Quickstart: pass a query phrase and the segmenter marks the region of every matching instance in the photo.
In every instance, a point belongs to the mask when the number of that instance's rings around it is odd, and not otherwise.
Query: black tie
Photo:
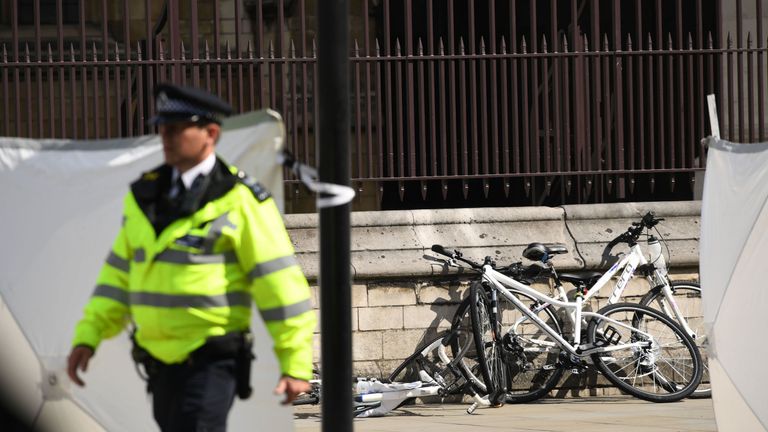
[[[182,184],[178,199],[179,210],[180,210],[182,214],[187,215],[192,213],[197,210],[204,187],[202,187],[205,182],[205,176],[201,174],[197,176],[190,186],[189,190],[186,190]]]

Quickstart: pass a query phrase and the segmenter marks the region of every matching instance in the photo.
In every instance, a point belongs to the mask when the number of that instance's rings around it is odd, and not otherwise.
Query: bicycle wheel
[[[587,330],[588,341],[596,346],[608,348],[608,351],[591,354],[592,360],[607,379],[622,390],[638,398],[654,402],[673,402],[686,397],[694,391],[700,380],[702,371],[701,358],[694,342],[674,321],[662,312],[642,305],[626,303],[618,303],[601,308],[597,313],[605,317],[597,317],[590,320]],[[626,344],[625,348],[617,347]]]
[[[422,345],[410,356],[397,366],[387,378],[391,382],[407,382],[420,381],[425,385],[439,385],[441,389],[440,394],[444,395],[461,393],[467,381],[463,369],[462,358],[473,342],[468,332],[461,329],[457,329],[440,334]]]
[[[560,359],[561,348],[556,339],[538,327],[512,303],[503,300],[497,305],[505,332],[502,338],[504,361],[506,368],[507,403],[521,403],[533,401],[545,396],[557,385],[565,372],[566,366]],[[553,307],[545,304],[532,297],[520,292],[513,292],[533,313],[562,337],[562,327]]]
[[[703,309],[701,301],[701,288],[697,282],[671,282],[671,290],[674,297],[670,300],[675,302],[686,320],[688,325],[694,333],[692,336],[699,350],[702,360],[703,369],[701,383],[689,397],[694,398],[706,398],[711,397],[711,387],[709,373],[707,351],[708,353],[708,342],[706,332],[703,323]],[[641,300],[640,304],[660,310],[674,319],[676,318],[670,305],[670,301],[665,296],[661,286],[651,289]]]
[[[502,344],[499,321],[485,289],[481,281],[476,281],[471,284],[470,291],[470,307],[472,322],[472,328],[479,366],[490,402],[495,405],[505,402],[506,382],[506,369],[503,363]]]

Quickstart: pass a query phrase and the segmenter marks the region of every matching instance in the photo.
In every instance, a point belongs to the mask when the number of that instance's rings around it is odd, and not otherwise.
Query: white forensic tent
[[[719,430],[747,432],[768,430],[768,375],[764,366],[768,355],[768,346],[765,342],[765,312],[768,308],[768,291],[765,287],[765,275],[760,271],[766,267],[763,254],[768,248],[768,143],[750,144],[738,144],[715,138],[708,138],[709,147],[704,187],[700,249],[700,269],[705,322],[708,328],[709,348],[709,362],[715,415]]]
[[[65,368],[73,330],[94,288],[96,277],[120,225],[122,202],[129,185],[142,172],[162,163],[161,143],[156,136],[143,136],[138,138],[96,141],[0,139],[0,219],[3,243],[0,262],[0,389],[12,399],[24,421],[35,422],[36,429],[48,431],[141,431],[158,430],[151,415],[151,402],[131,360],[129,339],[126,333],[102,343],[84,376],[86,385],[83,389],[69,382]],[[276,159],[286,133],[278,113],[266,110],[237,116],[227,120],[217,151],[224,159],[256,177],[282,202],[282,170]],[[292,409],[279,405],[279,398],[272,394],[279,372],[271,341],[258,315],[254,312],[255,353],[257,357],[252,370],[253,395],[246,401],[237,400],[229,418],[229,430],[291,430]]]

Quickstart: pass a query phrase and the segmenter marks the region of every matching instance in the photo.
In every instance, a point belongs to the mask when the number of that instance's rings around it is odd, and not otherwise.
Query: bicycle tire
[[[596,312],[607,318],[632,326],[635,330],[631,330],[599,317],[591,318],[587,330],[588,341],[597,346],[605,346],[628,342],[640,342],[642,345],[591,355],[593,362],[607,379],[623,391],[641,399],[653,402],[674,402],[689,396],[699,384],[702,372],[701,356],[694,342],[676,322],[663,313],[649,307],[631,303],[616,303],[603,308]],[[637,329],[651,336],[650,340]]]
[[[533,323],[520,312],[515,305],[507,301],[499,301],[498,313],[502,318],[502,325],[508,329],[503,336],[503,345],[506,370],[507,386],[506,403],[521,403],[530,402],[546,396],[560,381],[567,367],[560,359],[561,348],[556,340]],[[513,291],[514,295],[530,308],[543,321],[562,336],[562,325],[552,306],[545,305],[535,298],[521,292]],[[518,323],[514,327],[510,327],[514,323]]]
[[[503,363],[502,346],[500,331],[500,323],[496,316],[485,289],[481,281],[474,281],[470,287],[470,308],[472,320],[472,330],[480,369],[490,402],[494,405],[505,403],[506,385],[506,368]]]
[[[425,384],[437,384],[442,388],[441,393],[445,395],[461,393],[467,381],[461,362],[464,355],[470,347],[472,341],[470,336],[465,330],[455,329],[439,334],[418,347],[415,352],[398,365],[387,377],[388,382],[406,382],[421,381]],[[441,358],[439,351],[442,347],[445,358]],[[459,351],[453,351],[455,346]],[[451,347],[449,356],[449,351],[447,347]]]
[[[698,283],[689,281],[678,281],[670,284],[674,299],[687,321],[688,325],[695,333],[694,341],[699,349],[702,360],[703,369],[701,382],[694,392],[688,397],[692,398],[711,398],[711,387],[708,364],[708,343],[706,331],[703,324],[703,307],[701,303],[701,288]],[[663,293],[663,287],[659,286],[650,290],[641,299],[640,304],[660,310],[675,319],[671,309],[667,305],[667,300]]]

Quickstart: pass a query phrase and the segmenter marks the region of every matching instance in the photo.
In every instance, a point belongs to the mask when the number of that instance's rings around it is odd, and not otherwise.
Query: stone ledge
[[[555,257],[555,265],[561,269],[596,268],[606,267],[611,257],[603,254],[607,243],[622,232],[649,210],[666,219],[658,227],[668,243],[670,265],[677,267],[698,267],[698,245],[700,233],[700,201],[679,202],[662,202],[570,205],[559,207],[489,208],[442,210],[429,210],[354,212],[351,216],[351,270],[355,279],[426,276],[457,273],[455,269],[447,269],[424,260],[423,255],[436,256],[429,248],[435,243],[461,249],[466,257],[479,261],[485,256],[490,256],[500,263],[509,263],[522,260],[521,254],[526,245],[533,241],[566,243],[570,253]],[[307,277],[316,281],[319,270],[319,253],[318,218],[316,214],[298,214],[285,216],[287,227],[297,252],[297,257]]]

